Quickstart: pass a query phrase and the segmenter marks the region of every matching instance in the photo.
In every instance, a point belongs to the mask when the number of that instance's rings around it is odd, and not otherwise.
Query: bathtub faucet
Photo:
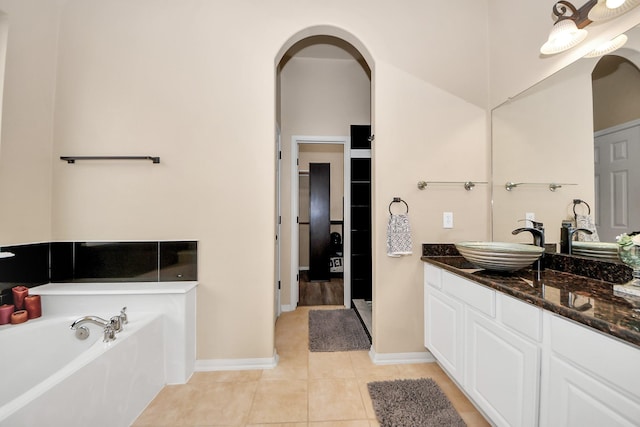
[[[70,328],[76,331],[76,337],[80,339],[86,339],[89,335],[89,330],[86,326],[82,326],[86,323],[91,323],[103,327],[103,342],[109,342],[115,340],[116,328],[112,319],[108,321],[96,316],[85,316],[75,320],[71,325]],[[120,330],[122,329],[120,323],[118,323]]]

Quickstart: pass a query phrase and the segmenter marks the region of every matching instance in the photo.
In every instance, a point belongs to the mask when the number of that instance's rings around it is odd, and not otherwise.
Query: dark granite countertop
[[[640,311],[634,309],[634,303],[637,308],[640,303],[640,299],[632,297],[626,298],[614,294],[613,287],[615,283],[555,269],[547,268],[539,274],[531,269],[525,269],[511,273],[493,272],[475,267],[458,254],[454,246],[453,251],[447,250],[423,251],[422,260],[516,298],[575,321],[622,340],[640,348]]]

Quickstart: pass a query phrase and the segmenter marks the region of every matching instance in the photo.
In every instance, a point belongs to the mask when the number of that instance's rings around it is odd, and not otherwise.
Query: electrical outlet
[[[531,212],[527,212],[526,214],[525,212],[525,219],[527,220],[525,224],[526,227],[533,227],[533,223],[530,221],[535,221],[535,213]]]
[[[453,228],[453,212],[443,212],[443,228],[447,229],[448,227],[449,229]]]

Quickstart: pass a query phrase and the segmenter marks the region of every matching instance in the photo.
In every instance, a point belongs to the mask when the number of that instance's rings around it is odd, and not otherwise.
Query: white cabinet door
[[[626,395],[607,385],[593,375],[579,369],[556,356],[551,356],[549,363],[549,371],[547,392],[543,396],[543,403],[542,426],[588,427],[614,427],[618,426],[637,427],[640,422],[640,404]]]
[[[542,372],[541,426],[593,427],[640,426],[640,352],[638,348],[549,313],[545,312],[543,316],[544,323],[545,349]]]
[[[443,367],[457,381],[462,385],[463,351],[463,316],[464,308],[462,303],[425,284],[425,345]]]
[[[539,386],[540,354],[538,346],[508,330],[494,321],[471,309],[467,309],[465,352],[465,389],[469,395],[497,426],[537,426]]]

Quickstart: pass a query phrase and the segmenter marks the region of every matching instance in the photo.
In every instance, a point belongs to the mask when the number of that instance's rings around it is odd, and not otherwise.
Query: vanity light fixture
[[[593,22],[605,20],[620,16],[640,4],[640,0],[590,0],[578,9],[570,1],[560,0],[554,4],[552,11],[556,20],[551,31],[547,42],[541,47],[540,52],[544,55],[550,55],[562,52],[571,48],[577,45],[587,37],[587,31],[583,28]]]
[[[619,16],[627,12],[640,4],[640,0],[598,0],[597,4],[591,8],[588,14],[588,19],[595,22],[605,21]]]
[[[622,34],[602,44],[595,49],[584,56],[586,58],[593,58],[602,56],[610,53],[620,48],[627,42],[628,38],[625,34]]]

